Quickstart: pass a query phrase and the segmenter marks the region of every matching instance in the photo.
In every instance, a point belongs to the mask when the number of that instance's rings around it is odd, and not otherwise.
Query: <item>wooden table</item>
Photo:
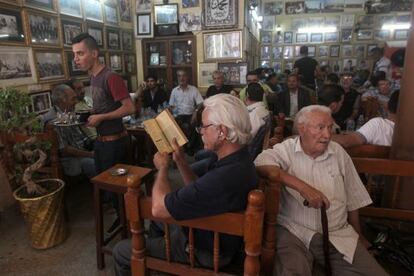
[[[98,269],[103,269],[105,265],[104,254],[112,255],[112,249],[107,246],[110,241],[120,233],[123,239],[128,237],[128,229],[126,221],[125,210],[123,195],[127,190],[127,175],[119,176],[113,176],[110,172],[114,169],[122,167],[128,169],[128,174],[133,174],[138,175],[142,183],[152,181],[153,171],[152,169],[122,164],[117,164],[111,168],[92,178],[91,181],[94,185],[94,199],[95,215],[96,237],[97,263]],[[101,195],[101,190],[118,193],[120,224],[110,236],[104,239],[103,217]]]

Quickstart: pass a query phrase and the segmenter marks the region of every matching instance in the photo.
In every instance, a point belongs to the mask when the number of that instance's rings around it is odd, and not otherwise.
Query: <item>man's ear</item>
[[[98,58],[99,54],[98,50],[92,50],[92,55],[93,57]]]
[[[301,137],[305,131],[305,125],[304,123],[300,123],[299,125],[298,123],[296,127],[298,132]]]

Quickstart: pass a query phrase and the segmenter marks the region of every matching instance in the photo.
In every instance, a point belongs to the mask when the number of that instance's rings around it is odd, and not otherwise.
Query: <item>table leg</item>
[[[104,254],[102,250],[104,238],[103,227],[103,216],[101,198],[100,189],[96,186],[98,185],[94,185],[94,199],[95,215],[96,237],[96,246],[97,262],[97,266],[99,270],[102,270],[105,266]]]
[[[120,224],[122,228],[121,235],[122,239],[126,239],[128,236],[128,230],[126,217],[125,210],[124,199],[123,194],[118,194],[120,217]]]

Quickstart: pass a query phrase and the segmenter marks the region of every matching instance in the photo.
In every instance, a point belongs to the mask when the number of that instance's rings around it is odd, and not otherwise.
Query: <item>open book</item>
[[[163,153],[165,152],[169,153],[173,152],[172,143],[173,138],[176,138],[178,145],[182,146],[188,142],[187,138],[173,117],[168,109],[164,109],[156,118],[147,120],[143,122],[145,130],[150,136],[152,140],[156,146],[159,152]]]

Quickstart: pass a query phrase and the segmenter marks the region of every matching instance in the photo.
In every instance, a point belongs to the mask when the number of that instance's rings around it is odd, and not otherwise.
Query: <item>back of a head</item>
[[[326,81],[328,81],[332,84],[338,84],[340,79],[339,78],[337,74],[335,73],[329,73],[326,77]]]
[[[52,105],[55,106],[60,105],[66,98],[66,90],[71,89],[72,88],[68,85],[66,84],[60,84],[53,88],[51,95],[51,97]]]
[[[246,107],[242,101],[238,98],[229,94],[218,94],[208,98],[203,102],[204,106],[204,111],[209,111],[209,118],[211,122],[216,125],[225,125],[228,129],[227,140],[233,143],[244,145],[248,144],[251,139],[251,125],[249,115]]]
[[[330,84],[323,86],[318,95],[318,103],[319,105],[328,106],[332,103],[335,102],[340,102],[342,98],[342,95],[344,95],[344,91],[342,87],[338,85],[334,84]]]
[[[153,75],[149,74],[151,75],[146,75],[148,76],[144,79],[148,81],[149,79],[153,79],[156,83],[157,81],[158,80],[156,75]]]
[[[389,101],[388,102],[388,111],[391,113],[395,114],[397,113],[398,105],[399,96],[400,90],[396,90],[390,97]]]
[[[74,91],[75,89],[75,85],[78,83],[82,83],[83,85],[83,82],[81,80],[73,78],[69,79],[65,84],[66,84],[72,88]]]
[[[76,44],[82,42],[84,43],[89,50],[94,50],[99,51],[99,48],[97,43],[94,37],[87,33],[80,33],[80,34],[74,37],[71,42],[73,43],[71,44]]]
[[[264,91],[261,85],[257,83],[251,83],[247,86],[246,91],[246,96],[247,96],[249,100],[253,101],[258,102],[263,100],[263,97]]]
[[[371,84],[375,87],[377,87],[379,81],[382,80],[386,80],[386,73],[383,71],[378,71],[373,74],[372,75],[370,79]]]

